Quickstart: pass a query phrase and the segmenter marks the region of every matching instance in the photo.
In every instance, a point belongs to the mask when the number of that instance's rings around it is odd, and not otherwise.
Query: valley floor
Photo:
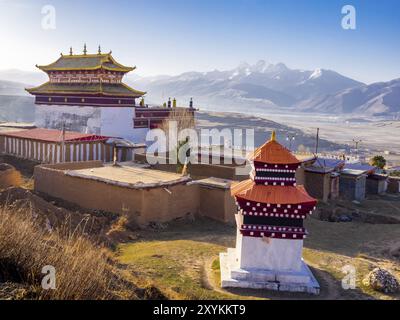
[[[389,151],[385,158],[394,164],[400,165],[400,141],[398,137],[400,133],[400,121],[392,121],[373,118],[369,119],[335,115],[321,115],[309,113],[292,113],[276,111],[272,113],[267,111],[263,112],[254,112],[250,114],[241,113],[202,111],[198,113],[199,127],[212,128],[210,127],[223,128],[255,128],[255,145],[259,145],[266,141],[271,130],[278,130],[282,135],[277,138],[284,143],[287,136],[295,136],[295,140],[292,143],[291,149],[295,151],[299,149],[299,146],[303,146],[312,151],[315,149],[315,137],[317,128],[320,128],[319,136],[321,140],[319,145],[320,151],[336,151],[342,149],[354,149],[354,144],[353,139],[358,140],[362,140],[359,146],[359,152],[363,153],[367,156],[371,156]],[[287,141],[285,146],[289,147]]]

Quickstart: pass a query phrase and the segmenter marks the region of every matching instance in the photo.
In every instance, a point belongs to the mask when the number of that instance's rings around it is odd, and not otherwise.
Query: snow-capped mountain
[[[295,112],[310,112],[344,114],[356,113],[366,115],[400,115],[400,79],[367,85],[344,76],[334,71],[325,69],[307,70],[290,69],[283,63],[271,64],[261,60],[253,65],[243,62],[233,69],[224,71],[216,70],[205,72],[186,72],[176,76],[163,75],[150,77],[142,77],[134,73],[126,75],[125,81],[135,88],[147,92],[146,99],[147,103],[164,103],[169,97],[178,99],[178,105],[187,105],[192,96],[195,100],[195,105],[211,110],[219,111],[256,112],[274,112],[279,109],[283,109]],[[48,80],[44,73],[27,72],[16,70],[0,71],[0,95],[14,95],[27,96],[24,88],[40,84]]]
[[[222,71],[216,70],[208,72],[187,72],[177,76],[164,76],[157,78],[145,78],[129,79],[130,84],[148,92],[148,98],[155,102],[164,102],[169,96],[187,100],[190,96],[195,98],[203,103],[245,105],[245,104],[256,105],[260,107],[290,108],[303,101],[326,95],[335,94],[342,90],[353,88],[364,84],[329,70],[319,69],[312,71],[290,69],[284,63],[272,64],[261,60],[253,65],[244,62],[232,70]]]

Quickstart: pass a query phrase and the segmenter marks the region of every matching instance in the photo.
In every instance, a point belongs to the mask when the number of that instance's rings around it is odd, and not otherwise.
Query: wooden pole
[[[66,159],[65,154],[65,121],[63,121],[62,126],[62,135],[61,150],[62,154],[61,155],[61,161],[64,162],[65,162],[65,157]]]
[[[316,139],[316,143],[315,152],[316,156],[318,154],[319,142],[319,128],[317,128]]]

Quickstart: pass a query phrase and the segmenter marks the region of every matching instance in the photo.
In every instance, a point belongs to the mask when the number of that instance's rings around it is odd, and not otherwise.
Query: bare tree
[[[177,172],[182,172],[185,164],[180,161],[178,155],[181,148],[187,148],[187,144],[189,143],[189,139],[187,137],[184,139],[178,140],[179,134],[179,132],[185,129],[191,129],[195,128],[194,112],[186,108],[172,108],[168,118],[164,120],[160,127],[164,131],[166,135],[170,155],[173,154],[173,156],[177,158]],[[171,149],[169,139],[172,138],[177,141],[177,145]],[[188,151],[186,156],[189,157]],[[178,136],[174,136],[177,134]]]
[[[195,121],[193,111],[190,110],[186,108],[172,108],[171,110],[168,118],[164,120],[160,127],[160,129],[165,130],[163,131],[167,134],[169,130],[171,121],[175,121],[177,125],[177,128],[178,132],[184,129],[193,128],[195,127]]]

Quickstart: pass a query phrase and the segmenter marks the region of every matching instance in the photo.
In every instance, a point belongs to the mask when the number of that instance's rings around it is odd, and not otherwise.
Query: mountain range
[[[252,65],[243,62],[235,69],[223,71],[216,70],[208,72],[189,72],[174,76],[142,77],[128,77],[128,83],[135,87],[148,92],[147,99],[159,103],[166,101],[170,97],[175,97],[187,103],[192,96],[201,105],[210,105],[210,109],[221,111],[226,109],[238,111],[273,112],[277,110],[285,110],[291,112],[311,112],[340,114],[385,115],[389,116],[400,113],[400,79],[367,85],[363,83],[342,75],[334,71],[325,69],[305,70],[290,69],[283,63],[269,64],[262,60]]]
[[[259,112],[275,112],[279,110],[287,112],[308,112],[372,116],[376,115],[391,116],[400,114],[400,78],[392,81],[375,83],[368,85],[340,74],[334,71],[325,69],[307,70],[290,69],[283,63],[271,64],[261,60],[254,64],[242,63],[232,70],[203,72],[188,72],[175,76],[169,76],[141,77],[134,73],[125,77],[125,82],[137,89],[146,91],[146,101],[150,103],[164,103],[169,97],[178,99],[178,104],[186,105],[191,97],[195,100],[195,104],[201,108],[218,111]],[[1,95],[14,96],[26,96],[25,87],[39,84],[46,81],[46,74],[39,72],[28,72],[16,70],[0,71],[0,105],[5,102]]]

